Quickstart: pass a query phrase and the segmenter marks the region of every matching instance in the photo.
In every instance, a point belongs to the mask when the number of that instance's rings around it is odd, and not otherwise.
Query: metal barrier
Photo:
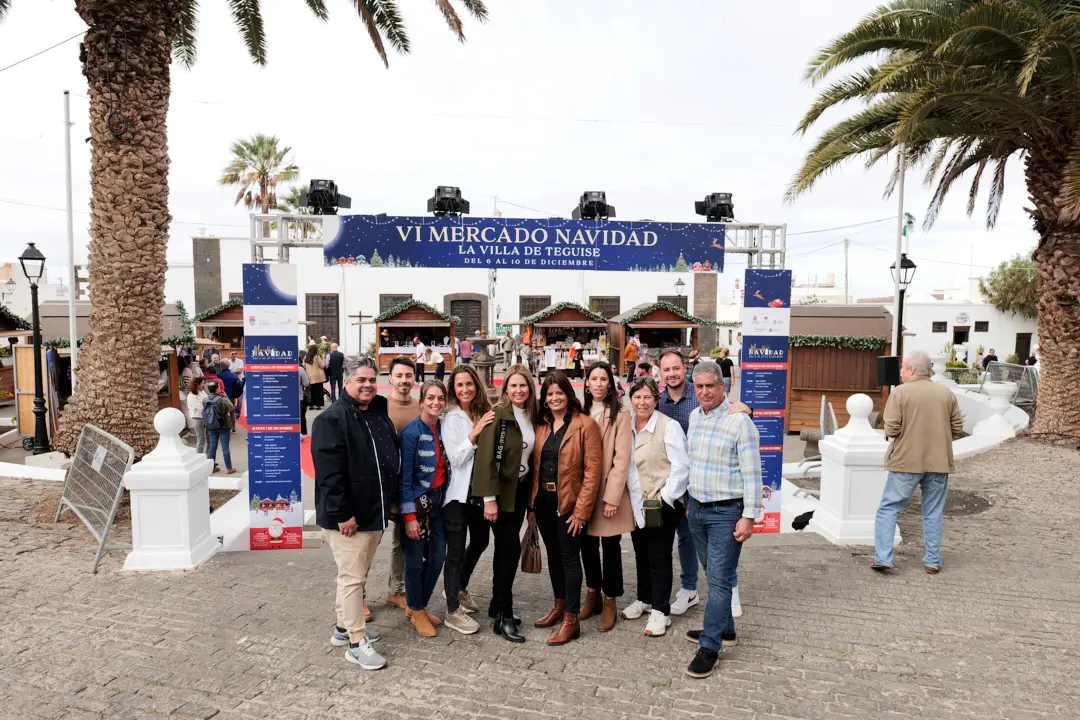
[[[1009,399],[1010,403],[1026,411],[1029,415],[1033,415],[1037,398],[1038,372],[1035,367],[1024,365],[996,362],[989,363],[980,386],[980,392],[982,392],[982,385],[988,381],[1005,382],[1011,382],[1017,384],[1017,390],[1014,396]]]
[[[85,424],[81,433],[72,464],[68,472],[54,522],[58,522],[65,507],[69,509],[82,520],[99,544],[92,568],[92,573],[96,573],[103,553],[108,550],[131,549],[131,544],[107,545],[110,531],[124,490],[123,478],[132,465],[134,457],[133,448],[112,435],[90,424]]]

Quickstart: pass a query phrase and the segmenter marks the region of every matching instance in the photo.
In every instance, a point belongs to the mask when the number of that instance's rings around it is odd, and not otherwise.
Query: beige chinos
[[[383,534],[382,530],[363,532],[358,532],[347,538],[338,531],[323,528],[323,535],[331,549],[337,568],[337,586],[335,606],[338,627],[346,629],[351,643],[357,643],[366,638],[364,606],[364,599],[366,579],[375,554]]]

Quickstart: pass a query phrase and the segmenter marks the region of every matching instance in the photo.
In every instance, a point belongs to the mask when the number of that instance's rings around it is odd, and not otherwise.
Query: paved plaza
[[[386,541],[368,587],[389,668],[371,673],[344,662],[341,650],[328,645],[332,616],[334,565],[327,549],[221,555],[196,572],[137,575],[120,573],[123,552],[108,555],[96,577],[88,574],[94,551],[83,526],[32,523],[43,497],[57,494],[58,486],[0,479],[0,718],[365,718],[501,718],[523,720],[716,717],[737,720],[788,718],[1080,718],[1080,557],[1080,453],[1017,441],[960,465],[953,478],[945,528],[943,573],[933,578],[922,571],[917,502],[902,517],[897,571],[885,578],[869,571],[869,549],[832,547],[809,535],[753,539],[743,555],[740,573],[745,613],[739,624],[740,645],[727,653],[715,676],[698,682],[682,674],[696,648],[683,638],[684,630],[701,626],[702,605],[676,620],[666,638],[646,639],[642,621],[620,622],[613,632],[601,636],[593,619],[584,623],[582,641],[550,649],[530,623],[550,605],[547,575],[519,576],[517,608],[526,620],[528,642],[516,647],[493,635],[485,617],[480,633],[466,638],[441,628],[437,639],[420,639],[406,624],[401,612],[384,606]],[[482,561],[472,588],[486,607],[490,558]],[[629,601],[633,595],[633,563],[627,538],[624,557]],[[433,611],[445,607],[437,593]]]

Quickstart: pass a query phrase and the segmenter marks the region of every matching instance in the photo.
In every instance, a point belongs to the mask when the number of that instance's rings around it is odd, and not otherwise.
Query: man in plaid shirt
[[[703,630],[688,630],[687,638],[699,643],[699,650],[686,672],[692,677],[701,678],[710,676],[718,660],[721,648],[738,644],[731,609],[732,575],[737,569],[742,543],[753,535],[754,520],[762,514],[762,480],[759,434],[750,416],[739,413],[728,413],[730,404],[724,396],[721,370],[715,362],[705,361],[696,365],[693,380],[700,407],[691,413],[688,434],[690,465],[690,493],[689,522],[699,557],[705,567],[709,591]]]

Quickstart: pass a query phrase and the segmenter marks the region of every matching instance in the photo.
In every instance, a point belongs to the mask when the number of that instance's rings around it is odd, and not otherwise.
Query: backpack
[[[203,409],[202,417],[207,430],[218,430],[222,428],[222,417],[221,398],[216,396],[206,400]]]

